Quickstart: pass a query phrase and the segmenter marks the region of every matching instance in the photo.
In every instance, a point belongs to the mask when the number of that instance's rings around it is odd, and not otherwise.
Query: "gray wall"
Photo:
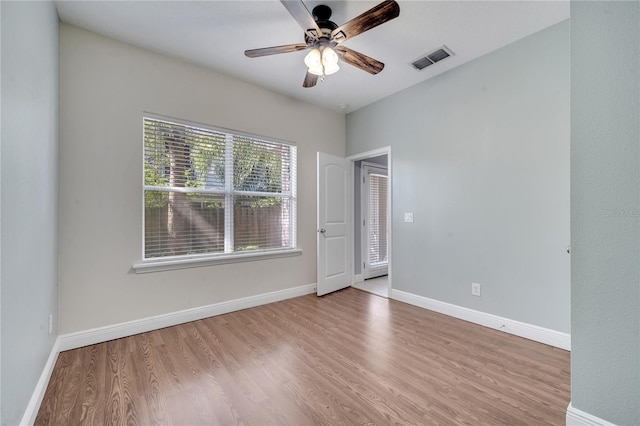
[[[53,2],[13,2],[1,1],[2,103],[1,184],[1,226],[2,232],[1,255],[1,372],[2,424],[13,425],[19,423],[52,348],[57,332],[55,328],[52,335],[48,335],[48,318],[50,313],[57,319],[57,296],[58,145],[58,18]]]
[[[348,115],[347,120],[347,155],[391,145],[393,156],[393,285],[395,289],[563,332],[570,331],[570,261],[565,249],[569,242],[569,22],[565,21]],[[482,284],[482,297],[471,296],[471,282]],[[403,212],[415,212],[415,223],[403,223]]]
[[[638,249],[640,242],[640,200],[638,183],[640,178],[640,2],[571,2],[571,221],[572,247],[572,403],[574,407],[616,424],[625,425],[640,425],[640,270]]]
[[[61,147],[60,188],[60,333],[75,332],[315,283],[316,279],[316,151],[341,156],[345,153],[345,115],[311,105],[191,64],[137,48],[63,23],[60,32]],[[304,251],[301,256],[143,274],[134,274],[130,268],[142,258],[142,118],[145,111],[294,142],[298,145],[298,246]]]

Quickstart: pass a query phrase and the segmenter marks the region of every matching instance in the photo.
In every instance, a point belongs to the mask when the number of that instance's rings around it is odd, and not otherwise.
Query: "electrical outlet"
[[[53,314],[50,314],[49,316],[48,331],[49,335],[51,335],[53,331]]]
[[[471,291],[472,295],[480,297],[481,295],[481,285],[478,283],[472,283]]]
[[[404,222],[407,223],[413,223],[414,221],[414,217],[413,212],[405,212],[404,215]]]

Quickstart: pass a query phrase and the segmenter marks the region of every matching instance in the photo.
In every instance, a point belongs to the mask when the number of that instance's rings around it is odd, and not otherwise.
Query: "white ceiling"
[[[398,0],[401,12],[399,17],[345,42],[346,46],[386,63],[384,70],[376,76],[341,62],[341,70],[313,88],[302,88],[306,69],[303,62],[305,51],[250,59],[244,56],[244,50],[279,45],[304,42],[303,31],[278,0],[249,1],[235,0],[231,1],[56,1],[57,10],[62,21],[147,49],[191,62],[301,100],[346,113],[362,107],[506,45],[561,21],[569,18],[569,1],[412,1]],[[345,1],[309,0],[304,2],[309,10],[319,4],[327,4],[334,10],[331,20],[340,25],[375,6],[380,1]],[[409,63],[445,44],[456,55],[421,71],[416,71]]]

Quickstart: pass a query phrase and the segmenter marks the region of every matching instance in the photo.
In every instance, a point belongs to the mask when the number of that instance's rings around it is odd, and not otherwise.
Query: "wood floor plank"
[[[320,297],[309,295],[60,353],[36,420],[36,425],[186,425],[332,425],[336,424],[543,425],[563,424],[570,393],[569,352],[353,289],[348,289]]]

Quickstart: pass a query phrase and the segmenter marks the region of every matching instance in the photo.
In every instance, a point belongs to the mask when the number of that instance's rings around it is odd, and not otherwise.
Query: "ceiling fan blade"
[[[342,60],[347,63],[375,75],[384,69],[384,63],[368,56],[341,45],[335,48],[335,49],[339,54]]]
[[[307,71],[303,84],[304,89],[305,88],[309,88],[315,86],[317,83],[319,76],[317,75],[312,74]]]
[[[399,6],[396,1],[390,0],[386,0],[369,10],[340,26],[331,32],[331,40],[340,43],[382,24],[399,16],[400,10]]]
[[[252,58],[265,56],[277,54],[294,52],[306,49],[308,45],[304,44],[290,44],[288,45],[276,46],[256,49],[246,50],[244,52],[246,56]]]
[[[322,33],[312,15],[301,0],[281,0],[281,2],[298,23],[307,35],[314,40],[320,37]]]

